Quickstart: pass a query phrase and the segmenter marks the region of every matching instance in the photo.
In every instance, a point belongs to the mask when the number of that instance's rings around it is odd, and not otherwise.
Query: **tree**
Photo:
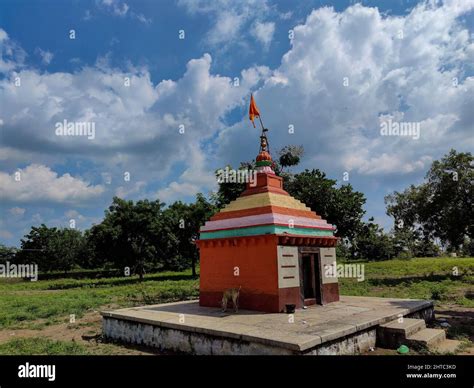
[[[212,195],[211,199],[216,208],[220,209],[232,201],[239,197],[246,188],[246,184],[242,182],[229,182],[224,180],[220,181],[218,180],[218,191]],[[250,168],[252,171],[254,167],[249,163],[242,162],[239,169],[243,169]],[[216,178],[219,179],[220,170],[216,170],[215,173]],[[227,165],[226,167],[229,171],[233,169],[231,165]]]
[[[197,248],[195,242],[199,237],[199,233],[200,227],[216,212],[216,207],[209,202],[201,193],[198,192],[195,203],[185,204],[179,201],[174,203],[167,208],[164,212],[166,216],[170,221],[172,226],[172,232],[178,242],[178,247],[179,255],[186,260],[190,260],[193,276],[197,276],[196,269],[196,265],[199,258],[199,253]]]
[[[77,264],[80,252],[85,241],[81,232],[74,229],[66,229],[50,228],[43,224],[38,227],[32,227],[30,232],[21,241],[21,248],[17,255],[17,261],[24,263],[34,263],[38,264],[40,270],[45,272],[56,271],[62,271],[67,272]]]
[[[351,240],[355,237],[361,224],[361,220],[365,212],[362,207],[365,203],[365,198],[363,194],[353,190],[352,186],[349,184],[336,187],[336,181],[326,177],[326,174],[316,169],[311,170],[306,170],[298,174],[294,174],[292,179],[287,179],[284,183],[284,187],[288,193],[307,205],[310,208],[329,222],[337,226],[337,236]]]
[[[0,264],[3,264],[7,262],[12,262],[15,260],[16,250],[14,247],[9,247],[4,245],[0,243]]]
[[[474,159],[471,153],[458,153],[452,150],[439,161],[435,161],[428,172],[423,183],[418,186],[413,185],[401,193],[395,192],[385,198],[387,206],[387,214],[393,217],[396,225],[407,227],[419,232],[425,240],[432,240],[438,237],[442,243],[448,245],[451,249],[456,250],[462,245],[466,237],[472,238],[474,230],[474,210],[473,206],[474,190],[472,182],[474,181]]]
[[[92,227],[90,233],[90,242],[94,247],[98,256],[102,257],[105,261],[113,263],[117,267],[130,267],[142,279],[146,270],[154,265],[167,269],[176,269],[175,261],[177,254],[177,243],[174,238],[169,232],[170,222],[165,220],[162,208],[166,205],[158,200],[154,201],[142,200],[135,202],[127,201],[114,196],[112,205],[106,210],[104,220],[99,224]]]
[[[108,263],[101,255],[96,252],[91,236],[91,230],[89,229],[84,231],[83,236],[84,242],[80,248],[78,254],[77,265],[82,268],[87,269],[95,269],[102,268]]]
[[[48,249],[56,256],[55,263],[56,268],[66,273],[73,268],[78,265],[80,253],[85,242],[82,232],[75,229],[63,228],[65,229],[59,229],[55,237],[50,243]]]
[[[357,234],[352,243],[353,243],[355,255],[358,258],[377,261],[378,260],[390,259],[394,257],[395,253],[392,237],[384,233],[382,228],[380,228],[378,224],[374,223],[374,219],[370,217],[367,223],[363,223],[359,229]]]

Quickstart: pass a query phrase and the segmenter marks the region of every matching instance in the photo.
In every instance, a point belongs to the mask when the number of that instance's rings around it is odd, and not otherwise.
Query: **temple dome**
[[[271,155],[266,151],[262,151],[257,155],[256,160],[257,162],[262,161],[272,161]]]
[[[200,240],[263,235],[294,236],[332,240],[331,245],[338,239],[334,236],[335,226],[330,224],[298,200],[289,195],[283,188],[283,179],[273,173],[258,172],[256,185],[247,184],[247,188],[240,197],[228,204],[200,228]],[[267,157],[268,153],[264,150],[258,156]],[[265,162],[270,160],[261,160],[258,162]]]

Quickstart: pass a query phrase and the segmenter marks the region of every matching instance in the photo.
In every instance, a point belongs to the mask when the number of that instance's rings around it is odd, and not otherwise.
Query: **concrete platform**
[[[424,300],[341,296],[341,300],[324,306],[313,306],[296,311],[294,315],[262,313],[242,310],[236,314],[230,311],[224,313],[218,308],[200,307],[197,301],[190,301],[130,308],[111,311],[102,311],[104,337],[112,340],[145,345],[180,352],[196,354],[233,355],[266,354],[358,354],[376,346],[376,330],[378,326],[403,316],[429,320],[433,318],[433,302]]]

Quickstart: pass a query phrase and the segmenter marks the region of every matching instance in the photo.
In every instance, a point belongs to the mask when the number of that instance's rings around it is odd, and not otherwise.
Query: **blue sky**
[[[418,2],[412,1],[251,1],[208,1],[196,0],[162,1],[95,0],[89,1],[0,1],[0,216],[0,242],[15,246],[32,225],[67,226],[72,218],[81,230],[99,221],[114,195],[131,199],[192,200],[197,191],[207,194],[216,188],[214,169],[256,157],[258,134],[246,117],[249,95],[253,92],[269,129],[273,150],[288,144],[304,144],[306,152],[300,168],[320,168],[339,182],[347,171],[350,183],[367,196],[366,212],[389,230],[392,222],[385,214],[384,195],[420,182],[432,162],[453,148],[463,152],[473,150],[473,1]],[[95,123],[95,139],[76,136],[56,136],[55,124],[62,121]],[[409,136],[381,136],[380,122],[389,118],[398,123],[420,124],[419,140]],[[179,39],[179,30],[184,30],[184,39]],[[76,39],[69,39],[73,29]]]

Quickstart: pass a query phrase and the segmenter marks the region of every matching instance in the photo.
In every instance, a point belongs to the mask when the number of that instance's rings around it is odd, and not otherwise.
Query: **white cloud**
[[[14,41],[10,39],[6,31],[0,28],[0,73],[10,71],[14,69],[23,67],[26,56],[26,52]]]
[[[210,189],[216,188],[217,184],[213,169],[209,168],[206,159],[206,154],[199,149],[193,147],[188,154],[189,166],[176,181],[171,182],[166,188],[158,190],[156,197],[162,201],[167,202],[173,201],[199,192],[207,194]]]
[[[243,16],[231,11],[223,11],[218,14],[216,19],[214,28],[208,33],[208,42],[214,45],[232,40],[239,32],[243,24],[244,20]]]
[[[99,4],[98,3],[99,7],[115,16],[121,17],[123,18],[127,17],[131,19],[139,21],[139,22],[147,25],[151,23],[152,19],[146,17],[143,13],[132,10],[130,6],[125,2],[118,0],[102,0]],[[82,20],[91,20],[92,16],[91,12],[87,9],[85,15]]]
[[[201,142],[211,137],[224,126],[222,121],[227,113],[244,103],[250,89],[269,74],[268,68],[257,67],[244,70],[240,77],[240,86],[234,87],[232,78],[211,74],[211,55],[205,54],[200,58],[189,60],[185,74],[177,80],[163,80],[154,86],[147,69],[130,67],[128,71],[111,68],[106,58],[98,60],[96,66],[83,67],[73,73],[41,73],[33,69],[20,69],[0,80],[4,103],[0,104],[0,116],[3,120],[2,133],[3,149],[10,168],[26,163],[50,165],[61,163],[64,154],[92,162],[88,172],[91,177],[98,177],[105,171],[120,179],[113,178],[112,190],[125,196],[147,194],[146,185],[165,178],[177,163],[184,171],[192,165],[189,154],[202,153]],[[95,126],[95,138],[91,140],[84,136],[55,136],[55,124],[64,120],[71,122],[93,122]],[[133,187],[119,183],[124,171],[129,171],[136,182],[147,182]],[[15,86],[13,81],[15,77],[21,78],[21,87]],[[179,131],[181,124],[185,130],[182,135]]]
[[[167,203],[171,203],[180,198],[187,197],[191,194],[199,192],[199,188],[197,185],[185,182],[180,182],[172,181],[166,188],[158,190],[156,197],[161,201]]]
[[[71,221],[74,221],[75,224],[74,227],[80,230],[88,228],[93,224],[97,224],[101,222],[103,218],[97,217],[93,217],[87,216],[82,214],[75,209],[68,210],[62,215],[57,218],[48,221],[48,225],[56,225],[60,227],[66,227],[71,228]]]
[[[40,49],[42,48],[37,48],[36,53],[40,56],[41,60],[44,65],[49,65],[51,62],[54,56],[55,55],[51,52],[46,50]]]
[[[115,195],[121,198],[126,198],[130,196],[130,195],[137,194],[142,192],[142,190],[146,188],[146,182],[144,181],[137,181],[139,182],[134,182],[122,183],[122,185],[116,188]]]
[[[13,207],[9,209],[10,214],[14,216],[23,216],[26,210],[25,208],[15,207]]]
[[[106,7],[109,10],[115,15],[120,16],[122,17],[126,15],[129,9],[129,8],[128,4],[119,0],[102,0],[102,5]]]
[[[140,22],[144,24],[149,24],[153,21],[152,20],[151,18],[147,18],[144,14],[140,13],[138,13],[132,12],[131,16]]]
[[[275,29],[275,23],[271,22],[256,22],[253,27],[252,31],[252,35],[266,48],[268,48],[273,38],[274,33]]]
[[[246,118],[230,127],[225,125],[225,116],[237,107],[247,107],[249,92],[260,86],[255,95],[265,123],[269,128],[272,151],[285,144],[304,144],[306,152],[302,167],[318,167],[334,176],[350,171],[379,183],[384,177],[422,176],[431,161],[452,147],[462,150],[474,148],[472,131],[474,96],[474,78],[467,78],[474,53],[472,36],[457,18],[466,11],[467,3],[452,1],[441,7],[432,3],[418,5],[406,16],[383,16],[377,9],[355,5],[339,13],[327,7],[313,11],[302,24],[294,27],[295,37],[279,68],[254,67],[241,71],[239,87],[233,87],[231,78],[211,73],[212,57],[208,54],[189,61],[182,77],[153,84],[147,68],[114,69],[105,60],[71,73],[44,73],[24,67],[23,59],[27,54],[0,32],[0,38],[3,42],[0,69],[6,76],[0,80],[3,149],[7,151],[15,165],[27,165],[32,161],[56,177],[48,181],[56,182],[63,179],[46,167],[62,162],[65,155],[89,162],[88,176],[95,177],[108,170],[114,177],[111,192],[132,196],[154,193],[168,202],[214,187],[213,169],[227,163],[251,159],[258,146],[258,134]],[[219,26],[234,41],[246,26],[267,22],[267,17],[246,16],[243,6],[228,2],[186,1],[191,13],[209,12],[215,20],[232,12],[243,19]],[[422,125],[420,140],[380,136],[380,118],[386,115]],[[82,138],[59,138],[53,135],[55,121],[65,120],[93,120],[96,124],[96,137],[92,142]],[[8,180],[9,198],[22,198],[29,192],[63,203],[66,197],[57,193],[44,194],[45,187],[29,187],[26,191],[13,192]],[[69,177],[78,187],[70,186],[86,198],[94,188],[81,179]],[[176,175],[168,186],[159,190],[146,186],[169,178],[170,170]],[[131,171],[135,183],[126,186],[122,181],[123,171]],[[12,79],[21,76],[22,87],[14,87]],[[124,87],[124,77],[130,77],[130,87]],[[288,125],[294,125],[295,134],[288,134]],[[185,133],[178,133],[179,125],[184,125]],[[2,179],[12,179],[10,175],[2,173]],[[459,81],[457,87],[452,82],[456,76]],[[402,30],[404,39],[397,38]]]
[[[181,0],[177,3],[184,8],[192,15],[209,15],[213,25],[206,35],[205,43],[213,47],[219,47],[219,50],[223,50],[228,49],[235,44],[240,45],[244,45],[248,36],[248,31],[258,30],[259,37],[269,40],[274,33],[270,31],[272,23],[264,23],[261,21],[272,16],[279,16],[274,7],[270,6],[266,0],[257,1],[253,0],[241,0],[237,1],[229,0],[217,0],[213,1],[201,0]]]
[[[79,178],[75,178],[67,173],[61,176],[46,166],[40,165],[32,164],[11,174],[0,172],[0,199],[17,202],[40,202],[45,201],[59,203],[84,203],[95,198],[104,192],[104,188],[99,185],[93,186]]]
[[[359,174],[371,176],[421,174],[428,168],[430,159],[440,158],[451,147],[466,151],[473,148],[472,125],[474,113],[466,107],[474,105],[474,77],[465,77],[471,55],[472,36],[457,18],[465,11],[473,8],[473,4],[452,1],[443,6],[432,3],[420,4],[405,16],[382,16],[377,9],[355,4],[342,12],[326,7],[312,11],[304,23],[294,27],[294,39],[290,50],[283,56],[281,64],[254,95],[265,123],[269,127],[273,149],[286,144],[304,144],[306,152],[302,167],[317,167],[333,175],[341,176],[343,171],[351,170]],[[245,139],[245,135],[251,136],[252,132],[247,119],[222,132],[218,141],[221,158],[248,159],[247,149],[253,143]],[[397,116],[405,121],[421,123],[420,139],[401,137],[380,136],[379,117],[385,114]],[[294,126],[294,134],[288,134],[288,125]],[[399,40],[399,31],[403,31],[403,38]],[[458,86],[452,82],[457,76]]]
[[[3,42],[7,40],[8,38],[8,34],[2,29],[0,29],[0,42]]]

